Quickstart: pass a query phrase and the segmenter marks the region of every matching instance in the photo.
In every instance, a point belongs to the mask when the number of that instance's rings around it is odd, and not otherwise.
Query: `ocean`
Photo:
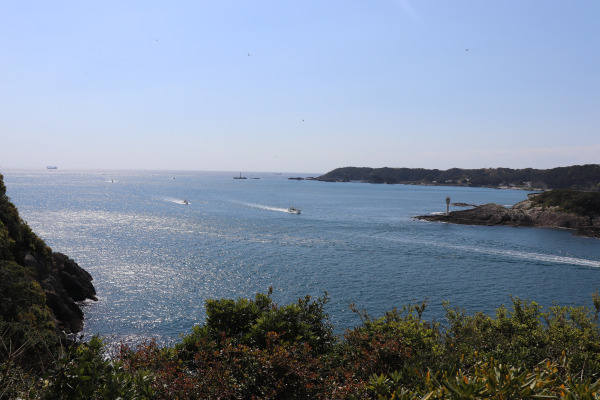
[[[274,286],[273,299],[284,305],[306,295],[330,297],[326,309],[337,334],[360,323],[360,319],[348,307],[352,302],[376,318],[391,308],[429,300],[423,318],[445,323],[443,300],[472,314],[479,311],[491,313],[502,304],[511,305],[511,296],[537,301],[546,308],[552,305],[591,305],[591,296],[600,284],[600,240],[573,236],[571,231],[555,229],[452,225],[414,220],[414,216],[445,211],[447,195],[452,201],[473,204],[496,203],[509,206],[527,198],[527,191],[459,187],[334,183],[286,179],[320,174],[242,173],[250,179],[231,179],[239,173],[167,171],[69,171],[57,170],[2,170],[10,199],[18,208],[21,216],[53,250],[67,254],[93,275],[99,301],[84,303],[85,335],[100,334],[114,341],[137,342],[154,337],[161,343],[171,343],[205,320],[205,299],[251,297]],[[298,215],[286,212],[291,205],[303,211]]]

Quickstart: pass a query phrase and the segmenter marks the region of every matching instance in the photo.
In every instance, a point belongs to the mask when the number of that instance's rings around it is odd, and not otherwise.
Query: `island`
[[[476,206],[471,209],[413,217],[414,219],[438,222],[473,225],[501,225],[527,227],[535,227],[558,228],[574,230],[576,235],[600,238],[600,192],[586,192],[569,189],[557,189],[540,193],[531,193],[527,199],[518,203],[511,207],[507,207],[493,203]]]

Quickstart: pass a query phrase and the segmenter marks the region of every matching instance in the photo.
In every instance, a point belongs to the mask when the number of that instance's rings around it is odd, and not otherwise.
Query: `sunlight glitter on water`
[[[513,204],[527,197],[525,192],[467,188],[414,187],[399,185],[332,184],[317,182],[289,182],[284,179],[260,179],[249,185],[234,184],[229,176],[199,173],[179,176],[175,181],[168,175],[120,174],[118,185],[107,184],[104,176],[84,173],[33,177],[24,175],[4,176],[10,196],[29,225],[56,251],[66,253],[92,274],[100,301],[86,305],[86,334],[97,333],[134,342],[140,338],[155,337],[162,341],[171,341],[204,319],[204,300],[223,297],[251,297],[273,285],[275,300],[283,304],[305,295],[321,296],[326,290],[332,299],[327,308],[338,332],[359,322],[347,307],[351,301],[367,309],[371,315],[379,315],[393,307],[429,298],[430,305],[425,317],[444,320],[443,299],[470,310],[489,312],[508,300],[510,294],[527,297],[549,306],[554,299],[563,304],[584,304],[595,289],[600,261],[599,243],[555,230],[497,227],[473,227],[415,221],[411,217],[440,211],[448,194],[459,202]],[[302,204],[301,216],[283,215],[287,204]],[[190,206],[177,203],[187,197]]]

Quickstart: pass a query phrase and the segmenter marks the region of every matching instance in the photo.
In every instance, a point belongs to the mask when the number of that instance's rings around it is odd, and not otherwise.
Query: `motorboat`
[[[184,205],[189,205],[190,204],[188,200],[186,199],[184,199],[183,202]]]
[[[293,206],[289,208],[288,207],[288,212],[290,213],[297,214],[301,214],[301,210]]]

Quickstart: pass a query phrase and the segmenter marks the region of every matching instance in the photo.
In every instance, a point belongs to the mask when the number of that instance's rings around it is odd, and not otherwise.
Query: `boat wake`
[[[520,259],[557,264],[564,264],[573,265],[596,268],[600,268],[600,262],[581,258],[566,256],[546,254],[531,252],[527,252],[515,250],[509,250],[491,249],[472,247],[467,247],[466,250],[476,253],[486,254],[494,256],[502,256],[515,259]]]
[[[554,264],[560,264],[573,265],[594,268],[600,268],[600,261],[576,257],[559,255],[547,254],[509,249],[498,249],[482,246],[476,246],[445,243],[435,243],[424,241],[406,239],[406,240],[395,238],[394,239],[388,238],[395,242],[399,242],[419,244],[426,246],[431,246],[458,251],[461,253],[473,253],[507,259],[532,261],[535,262],[542,262]]]
[[[162,197],[161,200],[178,204],[184,205],[191,204],[190,202],[184,199],[179,199],[167,197]]]
[[[287,213],[289,212],[287,208],[275,207],[265,205],[250,203],[244,203],[244,205],[249,207],[261,209],[270,211],[283,212]]]

